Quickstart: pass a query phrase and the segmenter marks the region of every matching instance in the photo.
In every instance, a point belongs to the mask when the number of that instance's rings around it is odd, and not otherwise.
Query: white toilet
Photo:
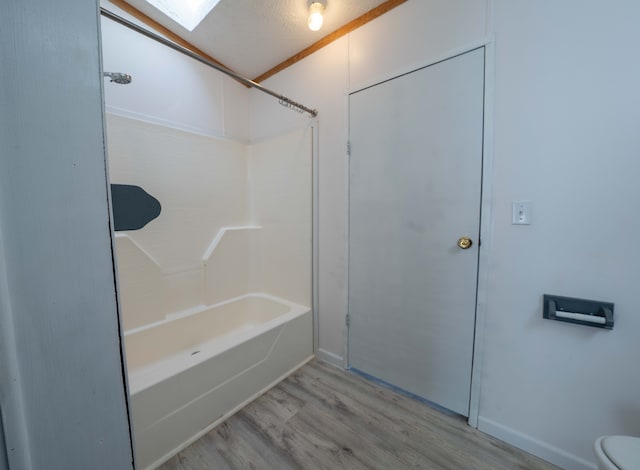
[[[602,436],[595,441],[594,445],[594,449],[596,456],[599,470],[640,470],[640,438],[627,436]]]

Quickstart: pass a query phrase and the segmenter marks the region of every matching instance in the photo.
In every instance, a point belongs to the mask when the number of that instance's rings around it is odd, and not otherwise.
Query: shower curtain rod
[[[100,8],[101,15],[160,43],[192,58],[233,78],[246,86],[257,89],[278,99],[280,104],[288,108],[301,113],[306,112],[312,117],[316,117],[319,111],[307,107],[283,95],[277,93],[261,85],[211,61],[185,48],[130,21],[117,15],[101,6]]]

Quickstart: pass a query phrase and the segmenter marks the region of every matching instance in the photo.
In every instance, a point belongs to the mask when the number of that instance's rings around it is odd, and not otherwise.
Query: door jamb
[[[488,280],[494,216],[493,191],[494,134],[495,70],[495,46],[494,37],[485,43],[484,129],[483,134],[483,157],[480,237],[481,243],[479,251],[476,299],[476,311],[470,397],[468,424],[477,429],[480,406],[482,378],[482,367],[484,355],[486,308],[488,293]]]
[[[317,356],[319,347],[319,119],[314,119],[310,126],[312,134],[312,144],[311,148],[312,156],[311,185],[312,191],[311,205],[312,225],[312,238],[311,242],[312,250],[312,258],[311,262],[312,268],[311,279],[311,283],[313,327],[313,351]]]

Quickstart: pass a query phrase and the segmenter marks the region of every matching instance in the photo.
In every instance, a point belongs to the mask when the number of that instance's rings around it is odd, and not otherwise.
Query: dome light
[[[310,30],[315,31],[319,31],[323,24],[323,14],[325,9],[325,5],[321,2],[312,0],[310,4],[309,11],[308,25]]]

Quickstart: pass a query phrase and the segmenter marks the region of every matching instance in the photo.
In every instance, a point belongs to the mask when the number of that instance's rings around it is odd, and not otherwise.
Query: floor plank
[[[515,469],[548,470],[558,468],[489,436],[468,426],[463,418],[441,412],[413,399],[317,360],[313,360],[199,440],[161,466],[161,470],[254,469],[433,469]]]

